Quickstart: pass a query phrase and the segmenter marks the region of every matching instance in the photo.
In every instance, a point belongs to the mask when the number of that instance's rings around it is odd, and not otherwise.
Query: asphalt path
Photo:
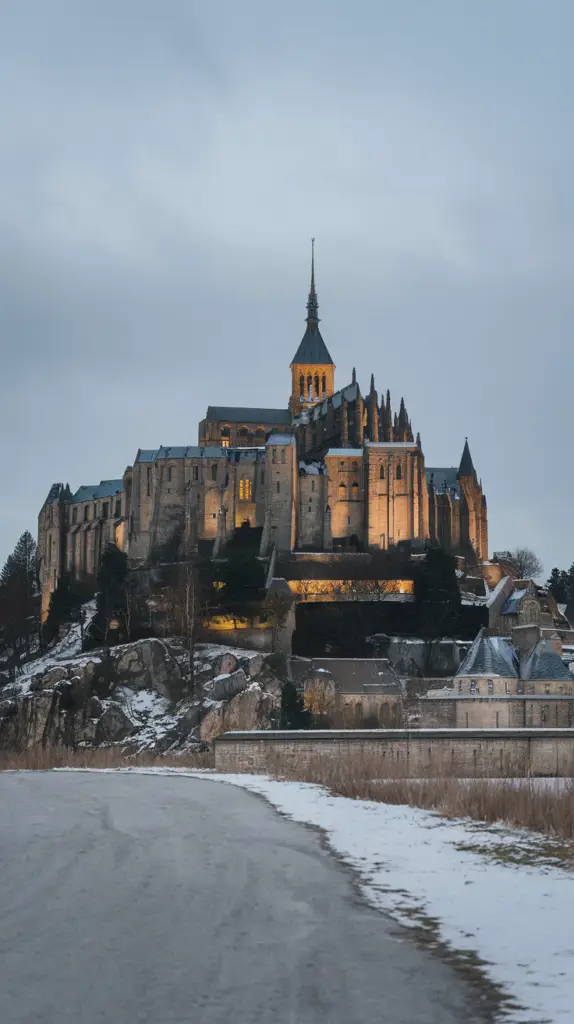
[[[456,1024],[478,1021],[475,995],[450,965],[412,941],[407,932],[362,901],[351,874],[325,848],[318,833],[283,818],[262,799],[239,788],[215,782],[161,776],[66,773],[2,773],[0,781],[0,1024],[188,1024]]]

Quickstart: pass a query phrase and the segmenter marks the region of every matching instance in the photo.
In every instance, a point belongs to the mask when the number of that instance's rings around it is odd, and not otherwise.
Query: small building
[[[306,706],[317,717],[324,715],[328,725],[339,724],[343,727],[399,727],[401,723],[404,694],[404,686],[387,659],[339,658],[319,658],[307,659],[294,657],[288,660],[289,679],[302,690]]]
[[[456,674],[451,685],[430,691],[421,700],[421,727],[454,728],[541,728],[574,726],[574,678],[562,659],[562,647],[559,635],[543,638],[539,624],[514,627],[511,638],[489,635],[486,629],[482,629]]]

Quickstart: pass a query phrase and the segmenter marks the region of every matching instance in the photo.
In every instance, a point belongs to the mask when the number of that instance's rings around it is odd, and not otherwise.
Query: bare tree
[[[533,550],[527,547],[517,547],[510,553],[509,564],[517,571],[519,579],[535,579],[540,576],[543,570],[543,565],[541,561]]]
[[[271,623],[272,629],[272,645],[273,651],[277,651],[277,643],[280,632],[285,623],[292,604],[292,598],[288,595],[279,591],[269,591],[265,599],[264,608],[266,619]]]

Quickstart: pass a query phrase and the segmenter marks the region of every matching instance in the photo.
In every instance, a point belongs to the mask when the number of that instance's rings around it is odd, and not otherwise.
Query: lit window
[[[248,501],[251,500],[252,492],[252,483],[250,479],[246,478],[241,478],[239,482],[239,500],[244,500]]]
[[[354,481],[352,484],[352,496],[353,500],[357,500],[359,495],[359,487],[358,482]]]
[[[229,447],[230,442],[228,438],[222,438],[221,441],[221,448],[225,448]]]
[[[339,499],[341,500],[345,500],[346,498],[346,486],[345,484],[342,480],[339,486]]]

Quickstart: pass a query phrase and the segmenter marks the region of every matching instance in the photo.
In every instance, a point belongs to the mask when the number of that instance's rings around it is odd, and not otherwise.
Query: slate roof
[[[108,480],[102,481],[97,485],[85,485],[80,487],[72,497],[72,502],[75,503],[91,500],[96,500],[117,495],[123,491],[123,482],[120,478],[119,480]]]
[[[334,365],[333,361],[322,337],[317,323],[312,321],[308,325],[291,364],[305,364]]]
[[[457,676],[498,676],[512,678],[519,678],[519,669],[518,660],[514,648],[510,642],[504,638],[484,635],[481,631],[456,673]]]
[[[509,640],[503,637],[487,636],[481,630],[455,676],[500,676],[525,680],[571,680],[570,671],[556,652],[549,640],[542,639],[537,642],[530,653],[519,658],[517,650]]]
[[[529,593],[528,589],[514,589],[509,596],[503,606],[501,612],[502,615],[517,615],[519,611],[525,596]]]
[[[136,456],[135,463],[152,463],[160,459],[197,458],[205,458],[209,459],[218,458],[227,458],[231,452],[235,453],[238,449],[223,449],[219,446],[162,446],[158,449],[154,450],[139,450]]]
[[[246,423],[277,425],[291,424],[292,418],[289,409],[275,409],[252,407],[223,407],[210,405],[207,409],[206,420],[219,421],[226,421],[236,423]]]
[[[337,690],[342,694],[378,694],[403,696],[403,688],[401,682],[389,663],[388,659],[334,658],[320,658],[306,659],[290,658],[288,664],[288,675],[294,683],[302,685],[309,675],[324,671],[326,678],[331,677]]]
[[[456,467],[426,467],[425,472],[429,488],[431,485],[431,480],[438,494],[453,490],[459,496],[460,490],[457,477],[458,472]]]
[[[521,677],[525,679],[540,680],[556,680],[560,679],[571,680],[572,676],[568,668],[554,649],[550,641],[542,639],[536,646],[529,657],[521,667]]]

